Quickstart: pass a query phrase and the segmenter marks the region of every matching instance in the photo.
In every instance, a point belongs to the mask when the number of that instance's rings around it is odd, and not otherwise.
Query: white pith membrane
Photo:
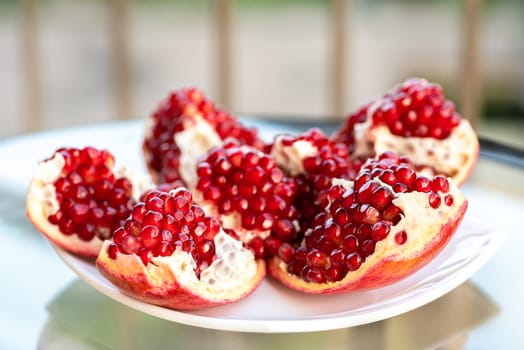
[[[444,174],[451,177],[459,184],[464,181],[476,160],[478,149],[478,139],[469,122],[463,118],[458,126],[454,128],[448,137],[444,139],[437,139],[429,137],[408,137],[392,134],[386,125],[373,126],[371,120],[374,111],[382,100],[378,100],[368,109],[368,117],[364,122],[355,124],[354,133],[355,146],[353,157],[367,157],[380,154],[388,151],[392,151],[401,156],[407,156],[416,166],[430,166],[436,174]]]
[[[27,202],[27,212],[31,220],[39,229],[43,234],[65,249],[84,255],[96,256],[101,248],[103,241],[96,235],[89,241],[85,241],[79,238],[76,233],[69,235],[65,235],[60,231],[58,226],[49,222],[48,217],[54,214],[60,209],[58,201],[56,199],[56,193],[54,184],[62,175],[62,170],[65,164],[65,159],[60,153],[56,153],[51,159],[39,163],[36,168],[28,191]],[[155,187],[148,176],[140,176],[125,168],[123,168],[115,173],[116,177],[125,177],[129,179],[133,186],[133,198],[138,199],[145,190]]]
[[[195,189],[197,181],[196,169],[196,165],[200,157],[202,156],[213,147],[222,145],[222,140],[212,125],[207,122],[200,114],[196,114],[192,119],[194,124],[190,127],[174,134],[174,140],[180,151],[180,165],[179,172],[182,179],[189,189]]]
[[[438,191],[442,198],[448,194],[453,196],[453,205],[447,206],[442,199],[440,206],[436,209],[432,208],[429,203],[429,196],[431,192],[426,193],[418,192],[400,193],[394,192],[391,186],[383,182],[375,176],[374,180],[391,190],[396,196],[392,201],[402,212],[400,221],[396,225],[392,225],[386,238],[376,242],[374,253],[368,256],[357,270],[349,271],[343,279],[333,282],[327,282],[319,284],[306,281],[297,276],[287,272],[287,264],[280,260],[279,268],[287,273],[287,278],[293,280],[292,284],[295,288],[310,292],[326,290],[357,280],[366,276],[370,268],[378,264],[391,263],[404,260],[408,257],[413,258],[422,253],[429,243],[434,240],[438,240],[442,227],[453,218],[464,203],[465,198],[451,178],[448,178],[449,190],[445,195]],[[353,189],[355,182],[342,179],[332,179],[332,186],[340,185],[347,189]],[[402,244],[395,242],[395,235],[403,231],[407,232],[407,240]],[[330,218],[328,222],[334,220]]]
[[[211,300],[218,300],[243,295],[253,287],[251,281],[257,272],[257,264],[251,251],[243,247],[242,242],[234,239],[221,229],[214,238],[216,258],[207,268],[203,270],[198,278],[195,272],[196,264],[191,254],[178,248],[169,256],[162,256],[152,257],[150,262],[145,266],[140,258],[134,254],[125,254],[118,252],[115,259],[110,258],[107,253],[111,240],[105,242],[97,261],[113,267],[123,279],[127,277],[131,284],[135,275],[146,277],[152,289],[164,290],[177,283],[203,298]],[[168,269],[173,279],[167,279],[163,269]]]
[[[296,176],[305,172],[303,161],[305,158],[314,156],[318,154],[318,148],[312,144],[312,142],[305,140],[294,141],[291,145],[284,145],[282,141],[285,136],[277,136],[274,143],[271,151],[271,155],[276,162],[278,166],[286,170],[290,176]]]

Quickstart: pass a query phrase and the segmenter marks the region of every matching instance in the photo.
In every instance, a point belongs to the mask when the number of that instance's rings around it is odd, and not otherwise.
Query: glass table
[[[205,329],[162,320],[125,306],[100,293],[78,278],[60,259],[43,237],[34,229],[25,217],[25,194],[35,163],[49,156],[56,147],[68,145],[81,146],[89,144],[110,149],[119,155],[118,164],[129,164],[131,168],[141,169],[142,165],[139,156],[142,121],[131,121],[48,131],[0,141],[0,226],[1,234],[0,254],[2,258],[0,300],[0,349],[163,349],[168,348],[259,349],[267,348],[306,349],[420,349],[427,348],[450,349],[519,349],[524,342],[524,333],[519,328],[524,308],[524,281],[521,276],[521,256],[520,249],[524,249],[524,239],[521,216],[524,212],[524,169],[509,166],[481,157],[472,177],[463,189],[470,202],[469,215],[479,219],[487,226],[502,229],[506,234],[503,244],[492,258],[466,282],[436,300],[412,311],[380,321],[354,327],[318,332],[282,334],[245,333]],[[134,146],[124,149],[117,142],[123,138]]]

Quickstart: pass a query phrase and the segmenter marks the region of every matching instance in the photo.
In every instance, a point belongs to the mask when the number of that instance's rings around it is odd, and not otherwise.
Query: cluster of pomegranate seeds
[[[190,253],[194,259],[197,265],[196,271],[197,275],[213,262],[215,255],[215,247],[213,239],[220,230],[220,224],[217,218],[206,216],[202,208],[192,203],[192,195],[187,189],[181,188],[168,193],[155,190],[149,191],[144,197],[144,201],[137,204],[133,209],[131,214],[126,220],[123,225],[114,232],[113,242],[108,248],[108,255],[114,259],[117,252],[125,254],[135,254],[140,257],[145,266],[150,263],[152,257],[161,256],[170,256],[177,249]]]
[[[367,118],[368,110],[372,103],[372,102],[363,106],[358,110],[354,113],[347,116],[344,123],[341,128],[334,133],[332,137],[333,142],[342,143],[346,145],[350,155],[354,152],[355,148],[354,129],[356,124],[363,123]]]
[[[288,264],[288,272],[301,277],[305,281],[316,283],[341,280],[350,271],[357,270],[370,254],[374,253],[376,243],[384,239],[389,235],[391,228],[401,220],[402,211],[392,202],[400,193],[411,192],[420,192],[429,193],[429,205],[435,209],[442,205],[452,206],[453,198],[449,193],[449,181],[440,175],[432,179],[417,175],[411,162],[404,157],[398,157],[392,153],[386,152],[365,165],[354,181],[354,188],[347,189],[341,185],[334,186],[322,192],[318,197],[319,205],[329,209],[317,214],[305,233],[303,243],[298,247],[280,245],[278,256]],[[405,231],[399,231],[394,237],[396,244],[403,244],[409,239]]]
[[[320,211],[324,209],[315,204],[315,200],[318,193],[330,187],[333,178],[351,179],[355,177],[362,164],[359,160],[353,161],[349,157],[348,147],[341,143],[336,143],[331,140],[319,129],[314,128],[301,135],[297,136],[285,135],[281,136],[277,139],[278,145],[273,147],[292,147],[295,143],[305,141],[318,150],[314,155],[308,155],[302,160],[304,172],[294,177],[298,190],[294,203],[301,213],[301,226],[308,227],[312,218]],[[284,169],[287,165],[283,164]]]
[[[396,135],[407,137],[413,136],[418,137],[430,137],[438,139],[444,139],[448,137],[454,128],[460,124],[461,118],[455,110],[454,104],[445,98],[442,88],[438,84],[433,84],[421,79],[410,79],[400,85],[391,92],[383,97],[374,107],[371,113],[374,125],[387,125],[391,132]]]
[[[273,158],[249,146],[241,145],[235,139],[227,139],[222,147],[212,148],[205,157],[201,159],[197,165],[197,189],[202,192],[204,199],[214,204],[220,214],[226,215],[236,213],[240,214],[241,220],[241,227],[247,230],[269,231],[283,241],[288,241],[294,238],[297,232],[292,222],[298,218],[299,213],[292,203],[296,193],[296,185],[292,180],[284,176],[283,171],[277,167]]]
[[[262,142],[258,139],[256,130],[252,128],[247,128],[240,124],[235,118],[224,111],[217,109],[211,101],[207,100],[201,91],[195,88],[185,88],[173,92],[162,102],[152,116],[152,131],[144,140],[143,147],[148,156],[148,167],[157,173],[158,182],[172,182],[180,179],[179,169],[180,161],[180,149],[175,140],[174,135],[193,126],[197,115],[214,127],[218,135],[223,139],[230,137],[237,138],[240,142],[257,147],[263,147]]]
[[[349,179],[355,176],[358,170],[349,158],[350,155],[348,149],[345,145],[331,141],[320,129],[312,128],[305,133],[297,137],[289,135],[283,136],[281,139],[282,147],[291,146],[295,143],[301,141],[307,141],[318,150],[317,154],[308,156],[303,159],[304,171],[316,191],[321,190],[330,186],[332,178],[340,178]]]
[[[116,178],[113,172],[114,157],[108,152],[91,147],[81,149],[71,148],[62,148],[57,150],[55,154],[59,153],[65,160],[61,175],[54,183],[56,198],[59,205],[58,211],[48,217],[49,222],[58,226],[60,231],[67,236],[75,234],[84,241],[90,241],[96,236],[102,240],[110,237],[113,230],[120,225],[129,214],[135,203],[132,197],[132,183],[125,178]]]

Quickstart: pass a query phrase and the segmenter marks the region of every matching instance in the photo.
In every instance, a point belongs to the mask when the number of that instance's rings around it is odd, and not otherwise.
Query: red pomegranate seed
[[[381,221],[374,224],[373,225],[371,231],[371,237],[374,241],[378,241],[382,240],[387,237],[388,233],[389,233],[390,227],[387,223]]]
[[[431,183],[431,187],[434,192],[438,192],[447,193],[449,190],[449,185],[448,180],[443,176],[439,175],[435,177],[434,177]]]
[[[248,244],[248,246],[252,251],[256,259],[261,259],[266,257],[266,253],[265,248],[264,241],[265,240],[260,237],[257,236],[252,239]]]
[[[295,250],[289,243],[282,243],[278,249],[278,255],[285,263],[289,263],[293,257]]]
[[[445,204],[448,206],[452,206],[454,201],[452,195],[449,195],[449,194],[444,197]]]
[[[310,251],[309,251],[306,256],[306,260],[307,264],[311,266],[322,267],[326,267],[328,261],[327,257],[325,253],[319,250],[315,249],[314,249]]]
[[[325,275],[322,270],[317,267],[310,267],[312,268],[307,268],[305,275],[305,279],[310,282],[313,283],[323,283],[327,280],[326,279]]]
[[[136,252],[140,247],[141,245],[138,239],[135,235],[131,235],[127,234],[129,235],[124,236],[121,241],[121,247],[123,252],[127,254],[132,254]]]
[[[395,238],[395,242],[400,245],[404,244],[407,240],[407,235],[405,231],[401,231],[397,233],[394,238]]]
[[[440,197],[437,193],[433,192],[431,192],[429,196],[429,203],[432,208],[436,209],[440,206],[441,202],[441,198]]]
[[[427,192],[431,191],[431,181],[427,178],[423,176],[418,176],[415,180],[413,186],[414,189],[419,192],[423,192],[427,193]]]
[[[118,251],[117,245],[113,243],[109,245],[107,249],[108,255],[111,259],[116,259]]]
[[[349,271],[353,271],[357,270],[360,266],[362,262],[362,260],[361,256],[357,253],[351,253],[347,255],[345,260],[346,266],[347,267]]]
[[[346,255],[344,252],[344,250],[340,248],[335,248],[337,249],[332,250],[330,254],[329,255],[329,259],[330,265],[336,265],[338,266],[344,264],[345,259]]]

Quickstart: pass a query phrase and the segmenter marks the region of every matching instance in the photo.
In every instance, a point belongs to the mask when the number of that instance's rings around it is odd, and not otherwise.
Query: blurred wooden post
[[[21,6],[21,49],[22,63],[23,95],[23,105],[24,109],[23,128],[27,131],[33,131],[38,130],[44,127],[43,108],[43,103],[42,74],[40,62],[40,55],[38,43],[38,35],[37,0],[21,0],[20,4]]]
[[[330,90],[332,98],[330,103],[331,113],[333,116],[342,117],[347,111],[346,99],[348,86],[346,78],[348,67],[347,41],[349,36],[348,33],[347,19],[350,14],[351,0],[331,0],[331,14],[330,18],[331,28],[331,56],[328,61],[329,67],[331,88]]]
[[[462,43],[460,61],[460,112],[462,116],[470,120],[474,127],[478,126],[480,122],[482,105],[481,93],[480,50],[481,26],[483,5],[482,0],[463,0],[462,19]]]
[[[132,77],[131,56],[131,52],[129,36],[129,6],[129,0],[110,0],[111,12],[112,65],[114,84],[114,111],[116,119],[127,119],[133,115]]]
[[[215,55],[215,79],[216,99],[219,104],[228,108],[233,108],[233,101],[232,84],[233,78],[232,59],[233,43],[232,41],[234,0],[213,0],[213,33],[214,31]]]

